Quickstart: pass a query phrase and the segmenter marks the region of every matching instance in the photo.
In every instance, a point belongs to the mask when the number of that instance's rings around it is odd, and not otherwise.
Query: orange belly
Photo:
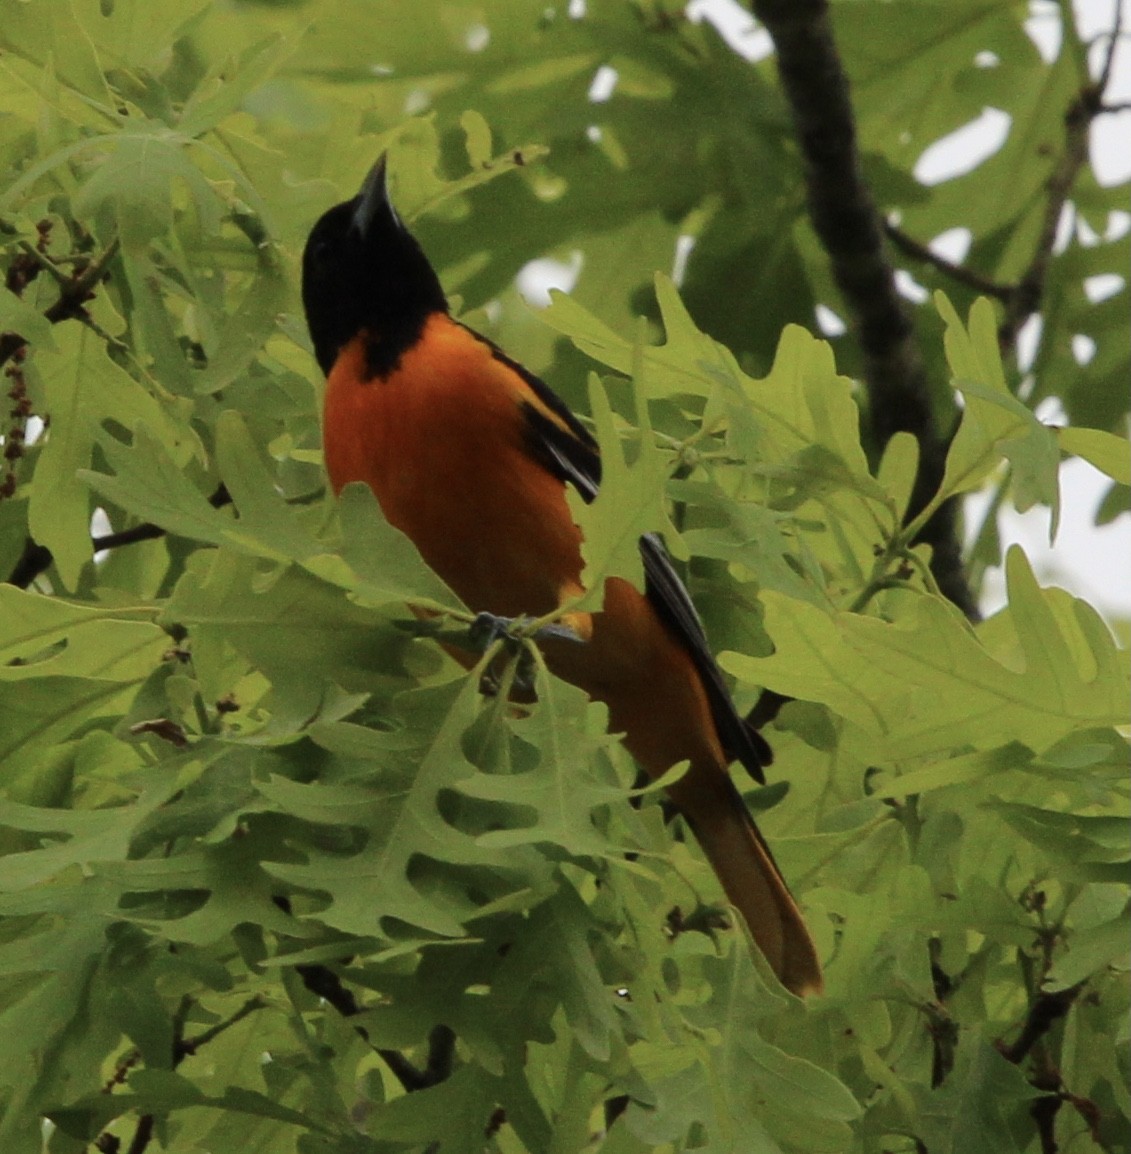
[[[388,521],[413,540],[425,561],[472,610],[507,616],[543,616],[580,591],[581,535],[570,514],[563,483],[532,459],[515,406],[530,400],[523,383],[478,340],[444,316],[431,317],[423,340],[407,352],[393,374],[365,381],[363,338],[343,350],[328,379],[325,408],[327,469],[335,492],[355,480],[370,484]],[[660,621],[645,597],[627,582],[614,578],[607,583],[605,610],[593,616],[587,643],[547,642],[542,648],[553,671],[610,707],[610,730],[626,732],[626,746],[648,772],[657,776],[681,758],[725,767],[704,689],[688,654]],[[669,725],[655,726],[656,717],[669,718]]]
[[[325,410],[327,468],[335,492],[354,480],[369,483],[389,522],[412,538],[425,561],[471,609],[509,616],[550,613],[577,585],[582,566],[579,533],[570,516],[562,482],[532,462],[523,441],[522,421],[516,419],[517,397],[509,390],[510,370],[495,361],[486,347],[444,317],[429,320],[426,357],[418,345],[406,353],[399,368],[386,378],[363,382],[364,346],[360,339],[343,351],[328,380]]]

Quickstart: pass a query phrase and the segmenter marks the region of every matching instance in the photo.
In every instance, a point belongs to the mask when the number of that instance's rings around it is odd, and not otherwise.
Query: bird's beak
[[[374,225],[383,218],[399,230],[404,227],[389,198],[387,179],[387,153],[383,153],[367,174],[357,197],[357,205],[352,216],[352,226],[364,240],[374,231]]]

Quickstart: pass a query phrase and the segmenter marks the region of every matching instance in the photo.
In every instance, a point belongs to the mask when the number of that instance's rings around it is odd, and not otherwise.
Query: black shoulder
[[[564,482],[572,484],[587,503],[595,498],[601,479],[601,465],[595,440],[564,402],[541,379],[510,357],[493,342],[468,328],[474,337],[490,349],[493,357],[520,377],[543,406],[557,417],[558,421],[553,420],[532,404],[523,405],[523,410],[529,449],[543,467]]]

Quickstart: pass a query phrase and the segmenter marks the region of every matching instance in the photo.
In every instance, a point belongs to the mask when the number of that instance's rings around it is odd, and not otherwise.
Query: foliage
[[[851,338],[825,343],[806,332],[816,301],[840,307],[801,201],[797,161],[770,62],[751,65],[659,0],[590,2],[588,14],[498,0],[482,15],[443,0],[216,5],[155,0],[0,2],[2,157],[0,326],[28,343],[6,349],[13,407],[0,512],[0,563],[11,572],[31,535],[54,559],[30,589],[0,585],[0,1147],[7,1151],[145,1150],[382,1151],[1036,1151],[1040,1103],[1056,1100],[1054,1138],[1077,1152],[1131,1147],[1125,1056],[1127,886],[1126,655],[1088,604],[1038,584],[1019,550],[1008,554],[1009,607],[974,627],[936,594],[915,531],[941,499],[993,483],[1019,504],[1057,504],[1060,456],[1079,453],[1126,487],[1126,285],[1097,305],[1087,299],[1089,279],[1126,268],[1127,237],[1107,228],[1117,197],[1085,172],[1073,194],[1077,224],[1049,277],[1040,350],[1026,379],[998,353],[993,306],[929,267],[919,320],[942,414],[960,393],[962,417],[936,501],[905,525],[916,455],[912,438],[861,445]],[[594,417],[617,499],[576,508],[592,573],[633,572],[637,531],[664,529],[745,708],[764,686],[791,697],[770,729],[776,783],[749,796],[827,959],[827,995],[803,1005],[785,994],[737,932],[692,930],[720,891],[693,843],[635,777],[599,706],[535,665],[539,703],[518,711],[479,690],[506,655],[497,643],[467,675],[428,636],[471,620],[359,486],[332,500],[320,470],[319,386],[296,293],[300,246],[320,210],[351,192],[387,146],[401,206],[445,279],[482,327]],[[840,4],[835,15],[873,188],[916,236],[965,225],[985,276],[1015,281],[1031,252],[1065,106],[1087,75],[1072,28],[1054,62],[1039,58],[1011,5],[964,0],[937,5]],[[971,174],[928,189],[908,175],[917,155],[991,102],[1014,116],[1008,143]],[[578,252],[577,288],[536,320],[511,286],[527,260]],[[96,506],[127,539],[93,557],[89,527]],[[698,238],[679,290],[664,275],[681,234]],[[1073,427],[1055,430],[1032,415],[1043,397],[1059,397]],[[618,71],[613,100],[587,101],[595,69]],[[881,18],[899,29],[897,56],[870,34]],[[1082,332],[1098,349],[1085,367],[1069,351]],[[442,614],[422,625],[405,606]]]

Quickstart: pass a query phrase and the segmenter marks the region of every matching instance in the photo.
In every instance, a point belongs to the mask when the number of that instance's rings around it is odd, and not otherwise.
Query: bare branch
[[[1032,1000],[1024,1023],[1016,1040],[1008,1045],[999,1043],[998,1049],[1007,1060],[1016,1065],[1020,1064],[1037,1044],[1068,1011],[1079,995],[1085,983],[1081,983],[1063,990],[1039,993]]]
[[[450,1076],[455,1034],[445,1025],[436,1025],[429,1035],[429,1054],[425,1068],[421,1070],[410,1062],[397,1050],[373,1047],[407,1092],[424,1089],[437,1084]],[[299,964],[294,967],[307,989],[326,1001],[345,1017],[352,1017],[362,1012],[362,1008],[351,991],[343,984],[339,976],[328,967],[316,964]],[[361,1026],[354,1027],[365,1042],[372,1044],[367,1031]]]
[[[1096,84],[1099,91],[1099,99],[1102,104],[1102,97],[1108,86],[1112,73],[1117,46],[1122,36],[1124,11],[1123,0],[1113,0],[1114,6],[1114,13],[1111,34],[1104,60]]]
[[[227,1018],[192,1038],[179,1040],[174,1046],[174,1065],[178,1064],[185,1057],[194,1055],[204,1046],[248,1016],[267,1005],[267,1001],[258,994],[249,999],[237,1010]]]
[[[1063,150],[1046,185],[1047,199],[1041,227],[1032,257],[1006,306],[1005,316],[999,328],[999,343],[1004,351],[1013,350],[1019,331],[1028,319],[1039,310],[1044,294],[1061,216],[1076,181],[1089,156],[1089,132],[1093,120],[1105,110],[1104,95],[1111,76],[1116,49],[1122,34],[1123,9],[1121,0],[1115,0],[1115,12],[1112,31],[1100,73],[1096,80],[1085,83],[1069,105],[1064,117],[1065,135]],[[1064,21],[1072,21],[1072,10],[1067,8]]]
[[[81,318],[83,305],[89,300],[95,286],[105,275],[110,262],[116,255],[120,246],[119,238],[114,238],[100,255],[84,267],[76,267],[75,275],[63,285],[58,299],[44,311],[44,318],[53,324],[72,318]],[[17,350],[26,346],[28,342],[20,333],[7,332],[0,335],[0,365],[4,364]]]
[[[886,236],[905,254],[930,265],[952,279],[978,292],[1007,302],[1016,287],[998,283],[968,268],[950,261],[914,239],[890,222],[885,221],[883,228]]]
[[[42,573],[49,568],[53,560],[50,550],[28,538],[23,553],[5,582],[25,589]],[[159,538],[168,534],[168,530],[150,522],[144,522],[136,526],[114,533],[92,537],[91,542],[93,552],[113,549],[147,540]],[[231,497],[224,484],[220,483],[207,500],[216,509],[231,503]]]
[[[939,488],[945,468],[946,438],[936,423],[925,367],[916,342],[910,314],[895,288],[894,270],[885,251],[882,221],[862,171],[848,81],[833,37],[826,0],[753,0],[753,11],[774,40],[780,75],[804,158],[809,207],[815,229],[830,259],[834,278],[848,306],[864,359],[864,375],[870,401],[868,416],[875,444],[882,448],[898,430],[912,432],[920,443],[920,467],[908,514],[913,517]],[[973,619],[978,612],[965,578],[952,503],[938,510],[922,534],[933,547],[932,570],[941,590]]]

